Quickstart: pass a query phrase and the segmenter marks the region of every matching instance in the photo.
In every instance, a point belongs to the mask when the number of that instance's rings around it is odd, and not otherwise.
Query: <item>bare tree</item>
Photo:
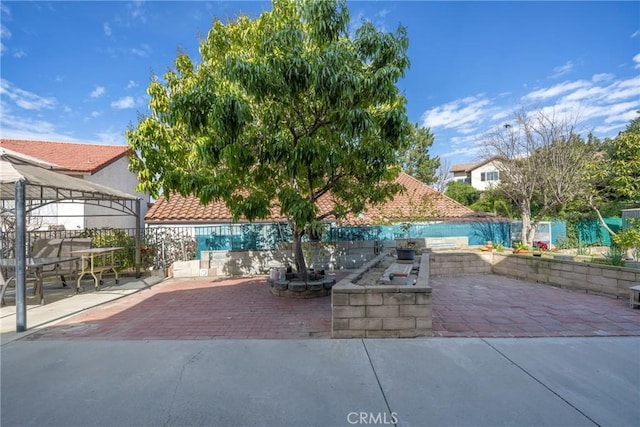
[[[447,185],[451,177],[451,164],[448,160],[441,158],[440,163],[436,171],[435,176],[436,180],[433,185],[436,190],[444,194]]]
[[[522,240],[528,245],[532,245],[535,232],[542,218],[557,208],[585,194],[588,178],[587,165],[593,154],[592,150],[576,132],[577,119],[573,118],[560,117],[542,110],[530,111],[520,110],[515,113],[513,123],[505,124],[487,135],[485,142],[485,156],[498,158],[497,166],[500,172],[500,184],[496,189],[517,204],[520,210],[523,225]],[[532,206],[534,202],[541,208],[536,215],[532,218]]]

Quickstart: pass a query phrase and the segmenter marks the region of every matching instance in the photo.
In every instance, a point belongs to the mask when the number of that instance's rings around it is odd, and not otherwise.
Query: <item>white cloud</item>
[[[475,145],[457,149],[440,155],[440,158],[445,158],[457,156],[462,156],[472,158],[478,158],[478,157],[482,151],[482,147]]]
[[[105,22],[103,25],[103,29],[106,36],[111,36],[112,34],[112,32],[111,28],[108,23]]]
[[[571,101],[579,101],[587,99],[598,99],[606,95],[607,89],[603,87],[593,86],[591,87],[583,87],[579,88],[575,91],[570,93],[562,98],[562,101],[566,102]]]
[[[19,59],[24,57],[25,55],[26,57],[26,52],[22,51],[24,50],[18,49],[20,50],[15,51],[13,55],[13,57]]]
[[[387,16],[389,12],[389,10],[385,9],[383,9],[375,13],[375,16],[381,18],[383,18]]]
[[[11,38],[11,33],[8,29],[8,28],[3,25],[5,24],[0,24],[0,55],[4,54],[7,50],[7,49],[6,45],[1,41]]]
[[[100,112],[96,111],[92,111],[91,113],[91,117],[95,118],[100,116],[101,114]]]
[[[601,73],[599,74],[594,74],[592,77],[592,81],[596,83],[609,81],[613,79],[615,75],[611,73]]]
[[[593,129],[593,133],[597,135],[610,134],[614,131],[617,130],[621,130],[627,125],[625,124],[618,124],[614,125],[606,126],[600,125],[602,126],[597,126]]]
[[[135,55],[142,57],[147,57],[151,54],[151,49],[149,45],[147,44],[142,44],[138,47],[128,49],[128,52]]]
[[[369,10],[365,13],[364,11],[360,11],[351,15],[352,17],[348,26],[350,34],[355,34],[356,29],[360,27],[363,22],[370,22],[376,29],[380,31],[386,32],[388,31],[385,19],[389,13],[389,9],[382,9],[378,11],[371,11]]]
[[[127,85],[127,89],[130,89],[138,86],[138,85],[135,81],[131,80],[130,79]]]
[[[626,123],[630,121],[635,118],[637,114],[638,104],[637,102],[627,102],[625,103],[617,104],[612,107],[608,112],[608,114],[604,122],[608,124],[618,122]]]
[[[633,61],[637,64],[635,64],[635,68],[640,68],[640,52],[633,57]]]
[[[128,4],[127,7],[128,8],[130,17],[134,20],[139,20],[143,23],[146,23],[147,19],[145,13],[143,1],[135,1]]]
[[[577,81],[566,81],[548,88],[544,88],[533,91],[525,95],[522,99],[526,101],[530,100],[534,101],[539,100],[543,100],[556,97],[564,93],[577,89],[587,87],[591,84],[583,80],[579,80]]]
[[[561,76],[570,73],[573,69],[575,64],[571,61],[567,61],[566,63],[560,66],[557,66],[553,68],[552,73],[549,78],[557,78]]]
[[[98,98],[102,96],[106,93],[106,89],[102,86],[96,86],[95,90],[90,93],[90,97],[93,98]]]
[[[632,38],[634,38],[640,34],[640,31],[636,31],[629,36]]]
[[[433,128],[437,127],[452,128],[467,128],[476,123],[482,120],[484,115],[489,111],[488,107],[492,102],[480,95],[478,96],[473,96],[451,102],[447,104],[427,110],[422,116],[423,126]]]
[[[111,129],[104,131],[97,134],[98,138],[99,138],[98,142],[101,144],[118,145],[122,144],[125,140],[124,136],[124,132],[118,132]]]
[[[496,113],[491,116],[491,121],[496,121],[501,120],[508,117],[512,114],[509,110],[503,110]]]
[[[458,132],[462,134],[469,134],[474,132],[478,129],[477,127],[469,126],[465,125],[457,129],[457,133]]]
[[[43,97],[28,91],[16,87],[8,81],[4,79],[0,79],[0,93],[13,101],[18,106],[23,109],[30,110],[52,109],[56,103],[56,99],[49,97]]]
[[[134,98],[130,96],[125,96],[127,97],[120,98],[119,100],[115,101],[110,104],[112,108],[119,109],[127,109],[135,107],[136,104]]]
[[[48,121],[35,119],[30,116],[26,117],[14,114],[9,106],[4,102],[0,102],[0,137],[4,138],[27,139],[41,140],[74,141],[75,139],[67,135],[57,132],[54,124]]]
[[[12,35],[10,31],[4,24],[0,24],[0,37],[5,38],[11,38],[11,34]]]

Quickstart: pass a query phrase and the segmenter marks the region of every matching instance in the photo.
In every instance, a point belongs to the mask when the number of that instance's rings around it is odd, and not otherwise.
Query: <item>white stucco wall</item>
[[[28,217],[28,228],[33,229],[48,230],[50,225],[63,225],[66,230],[75,230],[84,228],[84,205],[73,203],[61,204],[52,203],[44,206],[33,211]]]
[[[142,193],[134,192],[138,182],[136,175],[128,170],[128,158],[125,156],[110,164],[93,175],[84,177],[86,180],[137,196],[141,198],[141,226],[144,227],[144,217],[148,209],[149,196]],[[100,228],[104,227],[119,228],[135,228],[135,216],[109,216],[107,217],[86,217],[85,228]],[[85,210],[88,215],[99,214],[113,215],[119,213],[118,211],[106,208],[96,206],[86,205]]]
[[[471,173],[471,185],[475,188],[482,191],[487,190],[491,186],[497,185],[500,181],[481,181],[481,174],[489,172],[496,172],[499,170],[494,162],[490,162],[475,169]]]
[[[37,210],[34,214],[47,216],[37,219],[43,229],[47,229],[49,224],[64,225],[65,229],[70,230],[89,228],[102,228],[106,227],[117,228],[135,228],[135,217],[131,215],[117,216],[84,217],[86,215],[122,215],[121,211],[107,208],[79,203],[60,203],[58,204],[51,204]],[[138,183],[136,175],[128,170],[128,159],[124,157],[100,170],[94,175],[79,177],[88,181],[96,183],[137,196],[141,198],[141,226],[144,227],[144,217],[148,209],[149,196],[142,193],[136,193],[135,189]]]
[[[453,175],[452,181],[462,182],[466,182],[466,181],[468,177],[466,173],[467,172],[454,172]]]

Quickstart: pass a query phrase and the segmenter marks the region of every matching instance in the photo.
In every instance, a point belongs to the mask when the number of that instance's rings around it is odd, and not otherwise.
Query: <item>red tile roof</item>
[[[1,147],[17,152],[34,157],[43,161],[60,166],[72,172],[90,173],[91,174],[95,173],[106,166],[119,159],[133,152],[127,145],[106,145],[59,142],[7,139],[3,138],[0,141]]]
[[[410,220],[441,220],[460,219],[472,214],[473,211],[406,174],[401,173],[395,181],[405,186],[405,191],[383,205],[368,208],[363,214],[356,216],[351,216],[341,222],[345,224],[372,224],[400,222]],[[174,193],[168,201],[162,196],[154,203],[145,216],[145,222],[149,224],[177,224],[196,223],[205,224],[228,223],[232,222],[232,216],[223,202],[214,202],[202,207],[195,196],[183,197]],[[317,202],[321,212],[328,212],[333,206],[330,195],[326,195]],[[261,222],[280,222],[286,219],[279,214],[278,209],[274,207],[272,216]]]

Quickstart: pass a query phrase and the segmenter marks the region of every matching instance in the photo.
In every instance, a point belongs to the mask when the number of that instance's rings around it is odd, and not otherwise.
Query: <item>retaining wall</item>
[[[270,269],[295,264],[291,243],[283,243],[273,250],[235,251],[202,251],[197,275],[219,277],[244,276],[268,274]],[[357,269],[376,256],[379,250],[377,241],[355,241],[330,243],[322,242],[303,242],[303,251],[310,268],[329,271],[347,269]],[[194,273],[193,268],[189,270]]]
[[[555,259],[551,258],[501,254],[493,253],[492,266],[493,273],[570,289],[584,290],[588,292],[603,294],[619,297],[628,298],[630,287],[640,284],[640,270],[628,268],[602,265],[598,264]]]

